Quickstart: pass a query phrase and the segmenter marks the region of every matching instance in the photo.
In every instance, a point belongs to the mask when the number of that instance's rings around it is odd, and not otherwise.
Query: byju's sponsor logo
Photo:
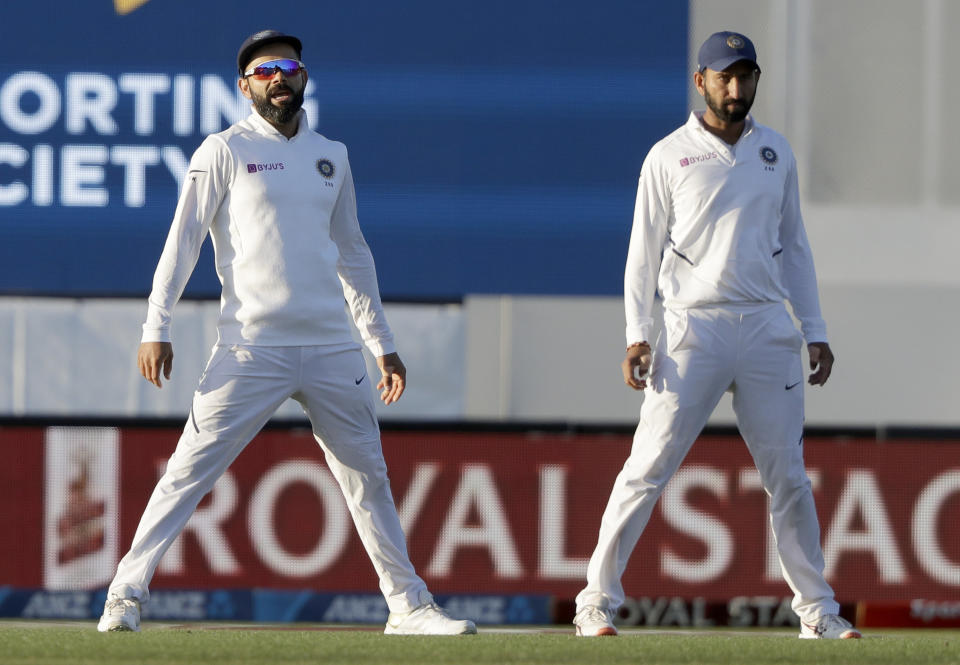
[[[680,163],[681,167],[685,167],[689,165],[693,165],[710,160],[718,158],[719,156],[717,152],[713,152],[681,158]]]
[[[277,163],[247,163],[247,173],[255,173],[265,171],[280,170],[284,170],[285,166],[282,162]]]

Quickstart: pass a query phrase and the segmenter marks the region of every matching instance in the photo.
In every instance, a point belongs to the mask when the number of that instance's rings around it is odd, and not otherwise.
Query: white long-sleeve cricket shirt
[[[345,298],[366,347],[377,357],[394,351],[393,338],[382,309],[374,263],[357,221],[355,192],[346,147],[311,130],[301,110],[297,134],[288,139],[255,112],[224,131],[207,137],[192,157],[165,245],[154,277],[142,341],[169,341],[172,313],[197,262],[201,245],[208,232],[212,235],[217,274],[222,285],[221,310],[218,326],[219,343],[270,346],[340,345],[353,343],[344,305]]]
[[[742,136],[732,147],[705,129],[701,123],[702,112],[693,112],[685,124],[653,146],[642,166],[625,274],[626,344],[644,341],[652,343],[654,299],[658,291],[666,309],[683,309],[704,306],[747,306],[790,301],[807,343],[826,341],[826,326],[821,316],[814,265],[800,210],[796,160],[785,137],[748,117]]]

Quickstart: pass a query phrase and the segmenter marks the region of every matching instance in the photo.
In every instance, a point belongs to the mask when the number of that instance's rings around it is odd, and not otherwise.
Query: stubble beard
[[[304,99],[304,89],[295,92],[288,85],[281,89],[290,90],[291,97],[284,105],[278,106],[272,103],[271,95],[279,90],[277,89],[267,92],[261,96],[251,91],[251,97],[255,108],[260,115],[269,122],[276,125],[285,125],[293,119],[302,106]]]

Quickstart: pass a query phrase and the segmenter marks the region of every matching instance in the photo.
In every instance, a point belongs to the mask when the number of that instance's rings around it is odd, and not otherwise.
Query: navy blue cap
[[[262,30],[248,37],[243,43],[238,51],[237,62],[239,73],[242,76],[248,63],[250,62],[253,52],[265,45],[278,42],[287,44],[294,48],[297,54],[299,60],[302,56],[302,45],[301,40],[296,37],[279,32],[275,30]]]
[[[739,33],[728,31],[716,32],[708,37],[701,47],[698,53],[698,71],[702,72],[705,68],[709,68],[715,71],[722,71],[739,61],[745,60],[750,62],[759,70],[756,60],[756,52],[753,44],[750,39]]]

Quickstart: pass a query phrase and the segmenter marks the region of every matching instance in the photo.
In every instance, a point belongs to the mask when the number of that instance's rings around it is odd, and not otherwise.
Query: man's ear
[[[705,85],[704,76],[702,72],[698,71],[694,73],[694,83],[696,88],[698,92],[701,96],[705,96]]]
[[[244,78],[242,77],[238,79],[238,86],[242,94],[248,99],[252,99],[249,87],[249,82]]]

